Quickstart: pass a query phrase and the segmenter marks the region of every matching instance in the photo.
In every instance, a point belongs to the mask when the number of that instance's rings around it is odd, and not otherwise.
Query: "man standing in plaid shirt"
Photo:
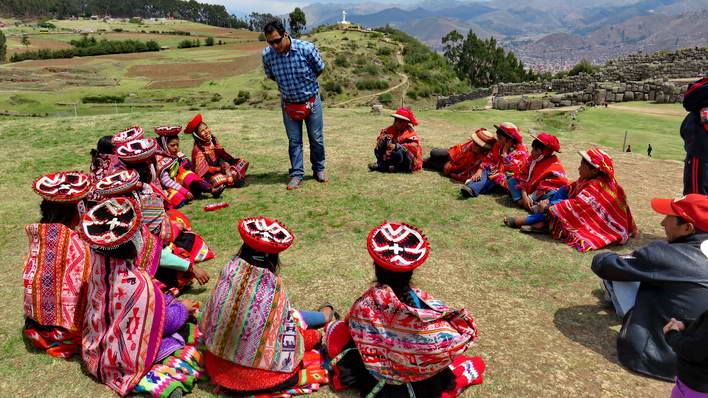
[[[325,65],[317,49],[313,43],[292,38],[285,30],[281,22],[273,21],[264,26],[264,33],[269,46],[263,50],[262,56],[265,73],[267,77],[277,82],[281,96],[284,126],[289,140],[289,154],[291,165],[287,190],[300,188],[304,176],[302,132],[303,122],[306,124],[310,149],[310,158],[315,179],[322,183],[329,181],[325,173],[325,153],[323,131],[323,114],[317,78],[324,70]]]

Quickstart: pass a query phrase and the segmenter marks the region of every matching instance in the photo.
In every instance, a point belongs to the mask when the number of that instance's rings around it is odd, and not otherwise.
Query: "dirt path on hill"
[[[673,109],[668,109],[656,107],[650,105],[642,106],[626,106],[615,104],[611,104],[607,107],[614,109],[639,113],[655,115],[664,116],[685,116],[686,112],[682,109],[677,110]]]

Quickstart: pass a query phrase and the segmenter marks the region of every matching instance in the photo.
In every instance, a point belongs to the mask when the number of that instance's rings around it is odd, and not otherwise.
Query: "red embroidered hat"
[[[79,171],[62,171],[44,175],[36,179],[33,184],[33,190],[44,199],[51,202],[73,203],[77,203],[85,197],[91,192],[93,185],[89,176]]]
[[[598,148],[594,147],[586,151],[579,151],[580,156],[593,166],[598,169],[612,178],[614,178],[614,168],[613,161],[609,154]]]
[[[200,114],[196,114],[192,119],[187,125],[184,130],[185,135],[186,134],[191,134],[195,132],[195,130],[203,120],[203,116]]]
[[[104,249],[114,249],[128,242],[135,237],[141,226],[141,213],[139,204],[133,199],[120,197],[109,199],[100,203],[94,207],[87,213],[83,215],[80,230],[82,237],[94,247]]]
[[[127,163],[140,163],[152,158],[156,154],[157,148],[157,142],[151,138],[139,139],[126,142],[119,145],[115,148],[115,154],[123,161]]]
[[[162,137],[177,136],[182,130],[182,126],[161,126],[157,127],[154,127],[154,132],[158,135]]]
[[[248,218],[239,221],[238,228],[244,243],[255,250],[270,253],[279,253],[291,246],[294,240],[294,236],[286,226],[277,220],[273,220],[262,216],[258,217]]]
[[[106,176],[97,182],[95,186],[95,191],[99,196],[109,197],[121,195],[135,190],[139,184],[139,173],[135,170],[122,170]]]
[[[496,142],[496,137],[492,133],[487,130],[483,128],[479,128],[473,133],[472,140],[479,146],[486,149],[490,149]]]
[[[523,139],[517,126],[510,122],[503,122],[498,125],[494,125],[495,128],[497,128],[497,132],[501,132],[507,136],[511,138],[518,143],[522,143]]]
[[[383,268],[393,272],[404,272],[412,270],[423,264],[429,255],[430,247],[426,237],[420,230],[413,226],[403,223],[397,223],[386,222],[374,228],[369,234],[367,238],[367,248],[375,263]]]
[[[699,194],[689,194],[682,197],[672,199],[656,198],[651,200],[651,206],[658,214],[677,216],[694,225],[694,227],[702,231],[708,231],[708,196]]]
[[[537,132],[537,135],[531,134],[533,138],[539,141],[546,147],[556,152],[560,153],[560,145],[559,141],[556,137],[545,132]]]
[[[177,161],[178,163],[178,159],[170,156],[165,156],[159,155],[157,156],[156,157],[156,166],[158,174],[165,170],[171,168]]]
[[[117,146],[123,143],[134,140],[143,139],[144,137],[144,131],[141,127],[136,125],[128,129],[117,132],[113,137],[111,141],[114,146]]]
[[[411,109],[404,107],[400,107],[395,113],[391,115],[391,116],[395,118],[404,120],[410,123],[414,126],[418,125],[418,123],[414,116],[414,115]]]

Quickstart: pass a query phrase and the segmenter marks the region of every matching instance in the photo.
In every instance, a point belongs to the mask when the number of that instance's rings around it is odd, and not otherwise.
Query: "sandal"
[[[507,226],[511,228],[518,228],[521,226],[520,225],[516,223],[516,217],[514,216],[508,216],[504,218],[503,223]]]
[[[340,320],[340,316],[338,312],[337,312],[332,304],[328,302],[327,302],[323,304],[316,310],[319,312],[320,312],[325,308],[330,308],[332,312],[333,319],[331,320]]]

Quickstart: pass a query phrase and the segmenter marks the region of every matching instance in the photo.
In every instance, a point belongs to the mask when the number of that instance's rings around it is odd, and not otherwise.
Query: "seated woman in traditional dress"
[[[59,172],[41,176],[33,182],[33,190],[43,198],[40,206],[41,218],[39,223],[27,225],[25,229],[29,240],[29,250],[23,271],[24,293],[24,314],[26,318],[24,334],[34,346],[56,357],[68,358],[81,351],[81,334],[86,303],[86,286],[91,267],[89,247],[74,230],[78,226],[80,219],[79,207],[92,189],[93,185],[89,176],[80,172]]]
[[[424,159],[423,164],[424,168],[443,172],[447,176],[456,181],[464,182],[477,172],[481,164],[496,142],[496,138],[490,132],[483,128],[480,128],[475,131],[471,139],[461,144],[455,145],[447,149],[443,148],[433,148],[430,153],[430,157]]]
[[[334,309],[329,305],[323,306],[320,312],[297,311],[291,305],[282,280],[278,275],[279,263],[279,253],[289,248],[294,239],[292,232],[280,222],[263,217],[242,219],[237,226],[244,243],[238,253],[223,269],[204,311],[200,325],[204,335],[206,371],[213,383],[242,395],[254,395],[276,393],[295,387],[303,389],[308,385],[315,389],[327,381],[326,372],[321,366],[321,359],[313,348],[319,344],[321,339],[319,332],[313,329],[323,326],[334,318]]]
[[[124,164],[120,160],[114,153],[114,146],[112,142],[113,136],[102,136],[97,143],[96,148],[91,150],[91,155],[90,176],[93,183],[103,178],[104,176],[125,168]],[[87,204],[89,208],[100,199],[93,192],[88,195],[87,200],[91,203]]]
[[[201,114],[197,114],[187,125],[184,132],[190,134],[194,137],[194,143],[192,153],[192,161],[195,173],[211,184],[213,193],[216,197],[227,187],[241,187],[245,185],[246,174],[249,164],[245,159],[234,158],[221,146],[213,134],[211,130],[204,121]]]
[[[191,170],[191,163],[182,152],[179,151],[179,133],[182,131],[181,126],[164,126],[155,128],[159,150],[156,156],[156,166],[160,181],[167,197],[169,205],[173,208],[180,208],[203,193],[212,193],[211,185]]]
[[[361,397],[440,397],[453,398],[470,385],[481,383],[485,364],[481,358],[466,357],[464,353],[478,337],[478,331],[470,314],[464,309],[452,309],[411,284],[412,272],[428,258],[430,248],[426,237],[416,228],[406,224],[386,222],[370,231],[367,240],[367,248],[374,261],[376,284],[365,292],[352,306],[345,322],[334,322],[327,326],[324,341],[333,369],[332,383],[335,389],[352,388],[359,390]]]
[[[97,184],[97,192],[104,192],[109,196],[131,195],[139,201],[142,215],[142,221],[148,228],[150,232],[160,237],[164,247],[163,256],[157,278],[165,284],[178,290],[186,288],[194,278],[201,284],[208,283],[209,275],[203,268],[197,267],[195,263],[209,260],[214,257],[200,236],[190,228],[188,217],[176,210],[165,210],[167,197],[155,177],[155,168],[154,161],[157,144],[154,139],[141,139],[123,143],[116,148],[116,153],[130,170],[137,172],[137,184],[134,180],[136,175],[119,174]],[[114,183],[118,187],[122,186],[118,194],[113,187]]]
[[[382,130],[377,138],[376,146],[374,151],[377,161],[368,165],[370,171],[393,172],[415,172],[422,169],[423,161],[423,151],[420,139],[417,134],[414,128],[418,123],[413,113],[409,108],[401,107],[395,113],[391,115],[394,119],[394,123],[390,126]]]
[[[560,144],[556,137],[544,132],[539,132],[537,136],[533,136],[532,149],[530,158],[519,177],[513,177],[508,180],[508,187],[512,200],[528,211],[532,211],[532,207],[542,200],[550,198],[558,189],[569,184],[564,167],[555,153],[560,151]]]
[[[113,198],[101,202],[83,216],[80,228],[83,237],[92,247],[92,266],[88,277],[87,302],[82,339],[82,356],[88,372],[122,396],[130,393],[155,363],[165,358],[183,346],[186,331],[184,327],[190,314],[195,309],[195,303],[187,300],[181,302],[170,295],[161,293],[158,281],[152,279],[159,261],[161,246],[159,238],[150,233],[142,223],[139,205],[135,200],[127,198]]]
[[[545,232],[550,229],[553,238],[561,240],[581,252],[600,249],[612,244],[624,244],[632,237],[636,237],[637,231],[624,191],[615,178],[613,160],[607,153],[598,148],[592,148],[586,151],[580,151],[581,163],[578,170],[579,178],[567,187],[563,187],[549,198],[541,201],[538,205],[536,214],[525,217],[517,217],[504,222],[510,227],[521,226],[523,232]]]
[[[497,142],[490,152],[490,156],[485,160],[475,174],[462,186],[461,191],[464,196],[476,197],[482,194],[487,194],[500,189],[508,191],[508,179],[519,177],[528,160],[529,155],[517,126],[509,122],[504,122],[496,126]]]

